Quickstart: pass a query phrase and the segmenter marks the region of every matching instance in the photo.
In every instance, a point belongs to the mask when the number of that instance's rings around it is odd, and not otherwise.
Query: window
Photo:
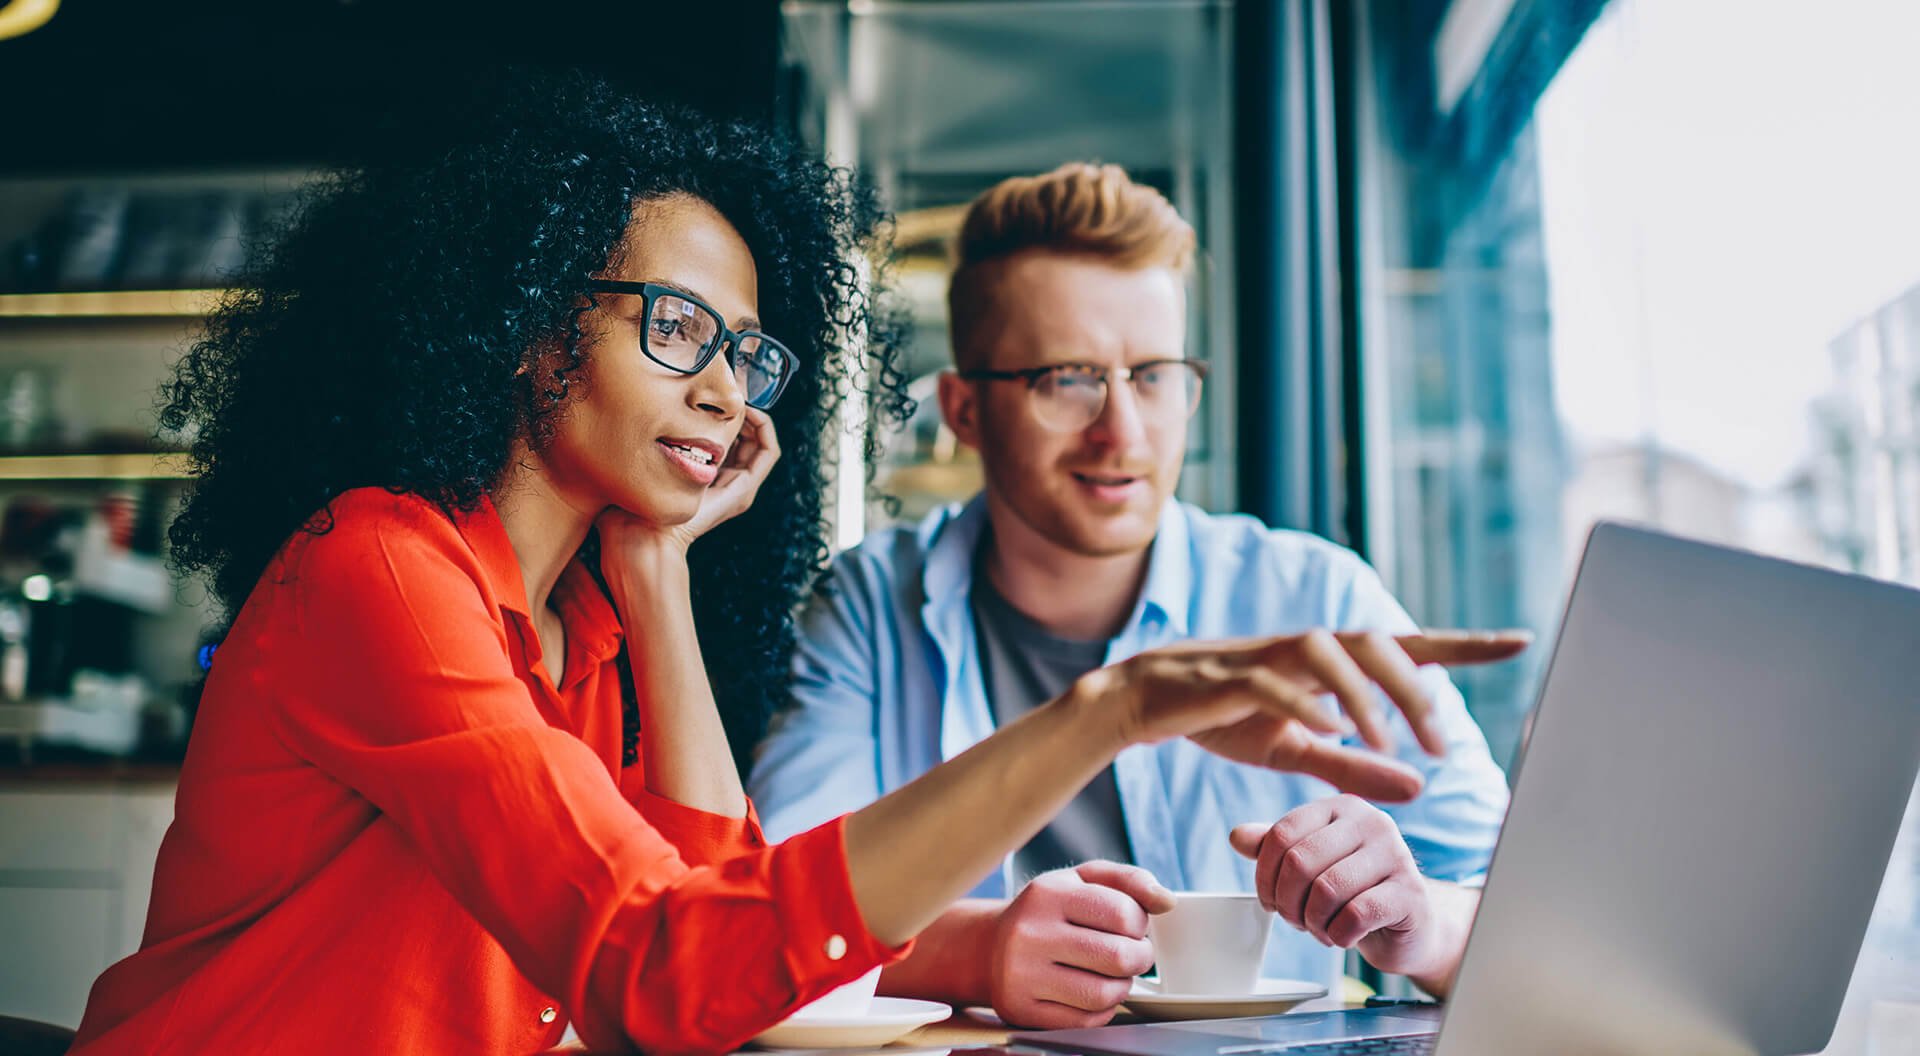
[[[1518,4],[1473,77],[1459,76],[1457,15],[1504,5],[1456,0],[1436,31],[1413,37],[1376,5],[1368,31],[1359,182],[1361,316],[1368,552],[1419,621],[1436,625],[1522,625],[1550,637],[1586,532],[1597,517],[1628,519],[1775,554],[1920,584],[1920,138],[1906,132],[1920,77],[1909,43],[1920,36],[1920,8],[1858,0],[1819,5],[1730,5],[1709,0],[1613,0],[1588,20]],[[1920,1029],[1920,800],[1915,801],[1831,1052],[1867,1052]],[[1513,756],[1545,650],[1523,665],[1462,675],[1463,688],[1498,757]],[[1545,70],[1537,68],[1556,33],[1569,43]]]
[[[839,545],[851,545],[865,527],[968,498],[980,487],[979,464],[943,426],[935,397],[937,374],[950,365],[945,298],[952,246],[967,203],[1005,177],[1039,173],[1075,160],[1121,163],[1133,178],[1161,189],[1196,229],[1200,251],[1189,293],[1189,352],[1213,367],[1193,432],[1180,496],[1210,508],[1232,507],[1231,460],[1215,456],[1232,438],[1232,402],[1213,395],[1232,391],[1233,228],[1228,209],[1230,4],[1222,0],[1134,0],[1118,5],[1025,0],[983,3],[849,5],[833,0],[790,0],[782,6],[785,105],[800,136],[873,180],[899,218],[893,279],[916,326],[905,364],[921,407],[904,430],[886,438],[875,481],[898,505],[860,511],[860,479],[842,479]]]

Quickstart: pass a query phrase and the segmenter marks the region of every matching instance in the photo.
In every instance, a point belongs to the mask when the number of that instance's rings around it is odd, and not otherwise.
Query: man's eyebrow
[[[659,278],[647,278],[642,281],[667,288],[683,294],[704,304],[709,302],[700,293],[670,280]],[[746,315],[731,324],[733,330],[759,330],[762,324],[756,316]]]

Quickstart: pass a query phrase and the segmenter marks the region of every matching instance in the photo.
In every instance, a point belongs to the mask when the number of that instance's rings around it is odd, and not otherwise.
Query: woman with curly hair
[[[193,427],[197,483],[171,534],[178,564],[207,574],[233,620],[208,677],[156,876],[143,947],[95,984],[74,1053],[302,1052],[529,1053],[555,1045],[570,1021],[594,1048],[677,1052],[731,1049],[810,1000],[901,956],[913,935],[1028,837],[1126,745],[1186,735],[1233,757],[1273,767],[1344,750],[1311,735],[1341,725],[1313,696],[1335,690],[1349,711],[1370,708],[1366,676],[1311,637],[1153,653],[1101,673],[898,794],[773,848],[765,845],[733,762],[757,737],[785,672],[792,610],[824,562],[822,441],[849,384],[845,335],[863,333],[882,413],[902,411],[889,325],[864,293],[854,256],[867,250],[878,213],[852,181],[758,131],[643,105],[582,77],[515,83],[471,119],[323,186],[178,366],[162,417],[168,428]],[[1352,754],[1355,778],[1396,777],[1395,764]]]

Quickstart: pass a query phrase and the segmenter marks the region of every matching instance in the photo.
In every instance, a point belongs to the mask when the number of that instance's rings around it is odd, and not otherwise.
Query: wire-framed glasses
[[[1042,424],[1060,432],[1077,432],[1097,421],[1105,408],[1112,377],[1117,376],[1129,383],[1142,413],[1155,419],[1186,421],[1198,410],[1207,364],[1185,358],[1143,362],[1122,368],[1089,364],[1062,364],[1013,370],[969,370],[960,372],[960,377],[971,380],[1024,381],[1028,387],[1036,415]]]

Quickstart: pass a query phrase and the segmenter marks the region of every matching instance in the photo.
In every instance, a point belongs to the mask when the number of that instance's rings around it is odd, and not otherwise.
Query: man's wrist
[[[1430,907],[1427,925],[1429,940],[1421,945],[1428,952],[1423,964],[1404,973],[1424,990],[1436,997],[1445,998],[1453,987],[1478,901],[1478,890],[1421,876],[1420,880],[1426,889]]]
[[[888,996],[935,999],[958,1004],[991,1004],[996,942],[1000,918],[1007,905],[1004,901],[968,898],[956,902],[919,936],[916,948],[907,960],[889,968],[882,978],[882,991]]]
[[[967,987],[977,1000],[990,1006],[993,1000],[993,982],[999,967],[995,962],[999,947],[998,943],[1001,921],[1011,905],[1009,900],[981,900],[977,905],[978,915],[969,921],[968,940],[974,955],[969,958],[970,969],[967,973]]]

